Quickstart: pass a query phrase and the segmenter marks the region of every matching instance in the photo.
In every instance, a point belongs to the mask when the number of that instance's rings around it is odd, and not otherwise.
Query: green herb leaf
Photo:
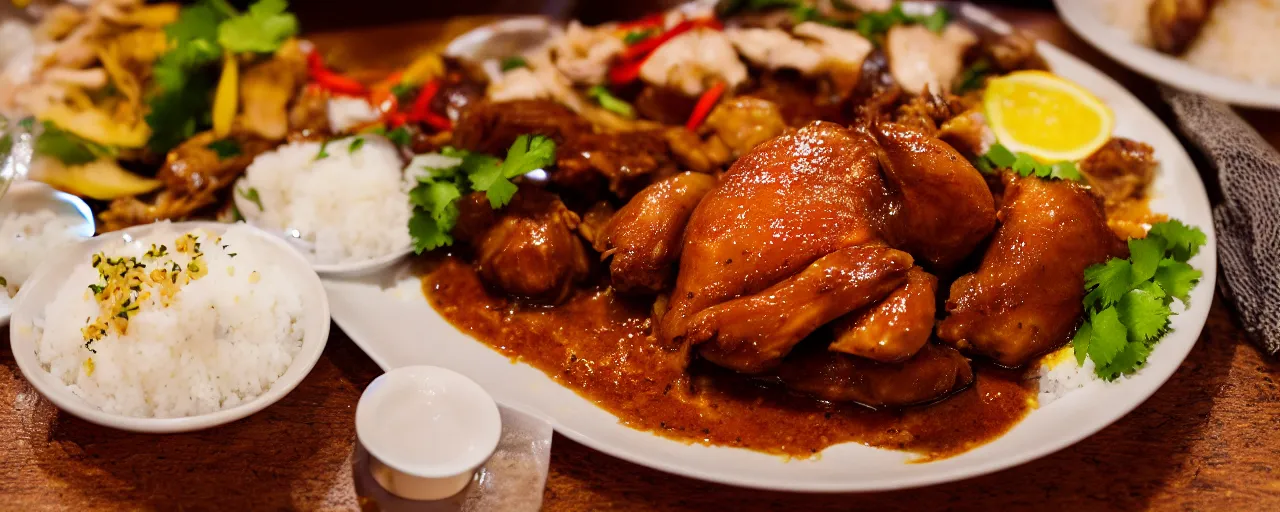
[[[508,151],[507,156],[500,166],[488,165],[479,169],[469,176],[474,190],[485,191],[492,207],[499,208],[509,203],[517,188],[510,180],[531,171],[549,166],[555,161],[556,144],[551,139],[541,136],[520,135]]]
[[[633,107],[628,103],[616,97],[605,87],[601,85],[597,85],[588,90],[588,96],[594,98],[604,109],[618,114],[626,118],[635,118],[635,113]]]
[[[1128,331],[1119,319],[1119,315],[1115,308],[1109,307],[1093,314],[1090,318],[1091,330],[1088,351],[1089,356],[1098,367],[1104,366],[1112,362],[1116,355],[1123,351],[1128,341],[1127,335]]]
[[[521,56],[511,56],[504,58],[501,62],[501,70],[504,72],[519,68],[527,67],[527,61]]]
[[[259,193],[255,188],[251,187],[245,190],[239,190],[240,195],[257,206],[260,211],[265,211],[261,201]]]
[[[390,92],[396,97],[398,102],[402,104],[409,103],[411,99],[415,96],[420,87],[414,85],[402,83],[398,83],[391,87]]]
[[[1032,176],[1043,179],[1062,179],[1079,181],[1083,179],[1074,163],[1064,161],[1051,164],[1045,164],[1038,161],[1029,154],[1022,152],[1015,153],[999,143],[995,143],[988,149],[987,153],[977,159],[975,165],[981,172],[990,173],[997,169],[1009,169],[1021,176],[1026,177]]]
[[[636,30],[628,32],[624,37],[623,40],[626,45],[633,45],[649,38],[655,34],[655,29],[645,29],[643,30]]]
[[[234,157],[242,154],[242,149],[238,142],[232,139],[219,139],[205,146],[216,153],[220,160]]]
[[[954,82],[953,92],[958,95],[962,95],[967,92],[979,89],[984,85],[986,78],[992,74],[993,70],[989,61],[985,58],[981,58],[963,70]]]
[[[327,146],[331,140],[324,140],[321,144],[318,152],[314,159],[317,161],[326,158],[330,156],[327,150]]]
[[[985,156],[991,163],[1000,168],[1012,168],[1017,159],[1016,155],[1001,144],[995,143],[990,147]]]
[[[1105,380],[1111,381],[1123,374],[1128,374],[1134,372],[1142,366],[1150,355],[1152,347],[1146,343],[1138,342],[1130,342],[1124,346],[1124,349],[1115,356],[1110,363],[1096,368],[1095,373]]]
[[[1207,242],[1207,236],[1197,228],[1188,226],[1175,219],[1153,225],[1147,236],[1161,239],[1165,242],[1165,246],[1171,250],[1171,256],[1178,261],[1185,262],[1196,255],[1201,247]]]
[[[1078,329],[1071,342],[1078,365],[1083,365],[1088,353],[1092,330],[1091,323],[1086,319]]]
[[[274,52],[288,39],[298,33],[298,22],[295,16],[287,12],[288,5],[286,0],[259,0],[249,7],[247,13],[225,20],[218,28],[218,42],[227,50],[238,53],[245,53],[249,52],[264,53]]]
[[[1166,292],[1169,297],[1177,299],[1185,304],[1189,304],[1189,293],[1198,283],[1203,273],[1186,263],[1172,259],[1165,259],[1160,261],[1152,279]]]
[[[1061,179],[1075,181],[1083,181],[1083,177],[1074,163],[1067,161],[1063,161],[1052,164],[1052,168],[1051,177]]]
[[[452,244],[453,240],[449,233],[456,224],[459,212],[455,202],[462,194],[458,185],[451,181],[426,181],[418,184],[410,193],[410,202],[415,206],[413,217],[410,222],[410,233],[414,240],[415,251],[420,254],[425,251]]]
[[[408,128],[403,125],[385,133],[388,140],[397,145],[402,147],[409,146],[412,140],[412,134]]]
[[[949,21],[950,18],[949,13],[946,9],[939,5],[929,14],[922,17],[914,18],[927,29],[935,33],[941,33]]]
[[[1165,294],[1156,284],[1147,282],[1144,286],[1127,292],[1120,300],[1116,306],[1120,321],[1127,328],[1129,338],[1135,340],[1149,341],[1158,338],[1165,331],[1171,311],[1164,301]]]
[[[1128,259],[1113,258],[1102,264],[1093,265],[1085,269],[1085,289],[1089,291],[1084,300],[1086,307],[1104,308],[1112,305],[1119,301],[1122,296],[1132,288],[1133,278],[1132,264]]]
[[[1132,281],[1137,282],[1148,281],[1153,277],[1161,260],[1164,256],[1165,249],[1163,240],[1153,237],[1138,239],[1129,239],[1128,244],[1132,266]]]
[[[55,158],[65,165],[82,165],[96,160],[100,157],[114,155],[114,151],[105,146],[89,141],[59,127],[51,122],[45,121],[42,132],[35,141],[33,147],[34,154]]]
[[[353,154],[362,148],[361,147],[365,144],[365,139],[361,137],[355,137],[350,143],[348,147],[348,153]]]

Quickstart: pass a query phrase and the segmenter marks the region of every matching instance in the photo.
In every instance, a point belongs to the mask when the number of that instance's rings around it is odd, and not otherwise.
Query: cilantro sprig
[[[1024,177],[1034,176],[1046,179],[1060,179],[1076,181],[1082,181],[1083,177],[1074,163],[1067,161],[1062,161],[1048,164],[1039,162],[1029,154],[1022,152],[1015,153],[999,143],[994,143],[988,151],[974,162],[976,167],[981,171],[988,174],[994,173],[998,169],[1009,169]]]
[[[635,113],[634,108],[627,102],[615,96],[605,87],[601,85],[596,85],[588,90],[587,95],[596,100],[599,105],[606,110],[613,112],[627,118],[635,118]]]
[[[115,157],[115,149],[85,139],[61,128],[49,121],[45,121],[41,132],[34,142],[33,147],[33,154],[51,157],[60,161],[65,165],[80,165],[95,161],[101,157]]]
[[[497,209],[509,204],[518,188],[511,180],[528,172],[550,166],[555,160],[556,145],[552,140],[542,136],[520,135],[512,145],[502,161],[493,156],[445,147],[440,154],[455,160],[457,164],[442,168],[427,168],[408,195],[414,211],[408,225],[415,251],[420,253],[453,244],[453,239],[450,233],[456,224],[459,213],[455,200],[473,191],[484,192],[492,208]]]
[[[834,9],[854,16],[835,18],[822,15],[810,0],[721,0],[717,6],[718,15],[722,19],[741,12],[762,11],[783,8],[790,9],[794,23],[813,22],[856,30],[861,35],[879,46],[887,33],[894,25],[919,24],[936,33],[940,33],[951,19],[950,14],[945,8],[937,8],[928,14],[920,15],[909,14],[903,9],[902,2],[896,0],[887,11],[863,11],[852,5],[840,0],[832,1]]]
[[[1172,220],[1153,225],[1145,238],[1128,240],[1130,258],[1113,258],[1104,263],[1091,266],[1085,270],[1085,320],[1071,341],[1078,364],[1083,364],[1086,358],[1094,360],[1096,374],[1105,380],[1112,380],[1135,371],[1145,363],[1154,346],[1170,329],[1171,305],[1174,299],[1188,306],[1190,293],[1203,274],[1186,262],[1206,243],[1206,236],[1200,229]]]

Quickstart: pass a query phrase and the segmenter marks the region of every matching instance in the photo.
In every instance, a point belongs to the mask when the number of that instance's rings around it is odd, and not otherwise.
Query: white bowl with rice
[[[371,273],[390,266],[412,251],[408,225],[412,210],[407,197],[412,184],[405,179],[400,151],[383,136],[364,134],[323,142],[297,142],[286,144],[258,156],[234,186],[234,198],[237,209],[248,222],[282,238],[304,255],[316,272],[324,276],[352,276]]]
[[[0,328],[6,324],[15,305],[15,297],[39,263],[62,248],[93,236],[95,229],[92,213],[84,202],[72,195],[57,191],[42,183],[25,181],[13,184],[0,201]]]
[[[97,424],[135,432],[162,433],[192,431],[228,423],[250,415],[283,398],[310,372],[326,345],[330,325],[328,300],[317,275],[285,241],[247,225],[200,222],[145,225],[96,237],[58,253],[40,265],[20,292],[10,327],[11,349],[22,373],[43,396],[68,413]]]

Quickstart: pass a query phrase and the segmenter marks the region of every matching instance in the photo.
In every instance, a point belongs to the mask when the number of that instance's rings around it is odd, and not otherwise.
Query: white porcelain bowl
[[[87,204],[80,198],[54,189],[43,183],[32,181],[14,182],[0,200],[0,218],[11,213],[29,213],[48,209],[60,217],[72,219],[79,224],[76,234],[86,239],[92,237],[95,231],[95,224],[93,215]],[[0,327],[6,326],[12,312],[13,301],[0,298]],[[0,239],[0,250],[5,250],[4,241]]]
[[[38,392],[64,411],[95,424],[129,431],[149,433],[169,433],[199,430],[225,424],[251,415],[280,400],[300,383],[317,362],[328,339],[330,324],[329,304],[320,280],[303,258],[282,240],[260,230],[255,230],[262,243],[253,248],[275,261],[289,277],[301,295],[303,310],[301,321],[304,331],[302,346],[283,375],[262,395],[242,405],[208,414],[177,418],[155,418],[133,417],[104,412],[73,394],[67,386],[43,368],[37,359],[34,320],[43,314],[47,304],[53,300],[74,265],[87,261],[92,253],[126,236],[137,238],[146,236],[156,229],[183,231],[202,229],[221,235],[231,225],[211,222],[184,222],[180,223],[146,225],[106,234],[84,241],[53,256],[38,268],[20,291],[10,327],[11,349],[21,371]]]
[[[344,278],[358,277],[376,273],[391,267],[412,253],[412,247],[408,246],[388,254],[376,258],[344,263],[331,264],[315,263],[311,243],[288,233],[269,230],[257,223],[261,210],[258,205],[248,200],[241,191],[245,189],[243,177],[234,184],[233,196],[234,204],[247,223],[253,225],[282,240],[301,255],[316,273],[323,277]]]

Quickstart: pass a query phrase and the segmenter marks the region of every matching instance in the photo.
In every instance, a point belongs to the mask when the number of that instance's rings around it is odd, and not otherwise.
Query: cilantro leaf
[[[259,193],[256,188],[250,187],[251,188],[238,190],[238,193],[247,200],[253,203],[260,211],[264,211],[264,210]]]
[[[1189,226],[1175,219],[1154,224],[1149,231],[1148,236],[1158,238],[1164,241],[1166,246],[1171,252],[1171,256],[1178,261],[1185,262],[1196,255],[1200,249],[1207,241],[1206,235],[1198,228]]]
[[[365,142],[365,139],[361,137],[357,137],[352,140],[348,146],[348,153],[353,154],[362,148]]]
[[[985,156],[993,165],[1003,168],[1012,168],[1018,157],[1003,145],[996,143],[991,146]]]
[[[295,16],[287,12],[288,5],[286,0],[259,0],[250,6],[245,14],[236,16],[221,23],[218,28],[217,41],[229,51],[237,53],[264,53],[275,52],[287,39],[298,33],[298,22]]]
[[[385,133],[386,138],[398,146],[409,146],[413,136],[407,127],[403,125]]]
[[[1171,298],[1175,298],[1185,304],[1189,304],[1189,294],[1199,281],[1203,273],[1184,262],[1168,259],[1161,260],[1154,274],[1154,280]]]
[[[941,33],[950,19],[948,10],[937,6],[930,14],[915,19],[927,29],[935,33]]]
[[[1084,300],[1086,307],[1096,304],[1099,309],[1110,306],[1119,301],[1122,296],[1132,288],[1132,264],[1128,260],[1117,258],[1112,258],[1105,263],[1093,265],[1084,270],[1085,288],[1089,291]]]
[[[1128,374],[1134,372],[1144,364],[1151,352],[1151,346],[1145,343],[1136,342],[1125,345],[1123,350],[1114,357],[1109,364],[1099,365],[1094,372],[1105,380],[1111,381],[1123,374]]]
[[[327,146],[331,140],[325,139],[321,144],[319,150],[317,154],[313,159],[317,161],[326,158],[330,156],[327,150]]]
[[[525,173],[551,165],[555,160],[556,145],[552,140],[543,136],[520,135],[508,151],[506,159],[499,165],[489,163],[475,167],[470,175],[471,184],[474,190],[485,191],[492,207],[499,208],[509,203],[517,188],[510,180]],[[472,155],[464,159],[464,166],[466,166]]]
[[[630,31],[625,35],[623,40],[626,45],[633,45],[654,36],[655,30],[650,28],[651,29],[638,30]]]
[[[401,83],[397,83],[390,88],[390,92],[396,97],[398,102],[402,104],[408,104],[416,95],[420,87],[411,84]]]
[[[45,121],[40,135],[36,139],[33,146],[34,154],[55,158],[65,165],[82,165],[96,160],[101,156],[107,156],[113,154],[112,150],[105,146],[89,141],[61,128],[49,121]]]
[[[1077,330],[1071,341],[1073,348],[1075,357],[1079,365],[1083,365],[1088,353],[1092,331],[1092,324],[1086,319]]]
[[[1063,161],[1052,164],[1052,168],[1051,177],[1061,179],[1075,181],[1083,181],[1083,177],[1074,163],[1067,161]]]
[[[635,118],[635,113],[633,107],[627,102],[616,97],[605,87],[601,85],[597,85],[588,90],[587,94],[598,102],[604,109],[618,114],[627,118]]]
[[[415,210],[409,221],[408,227],[414,246],[415,253],[420,254],[426,251],[453,244],[453,237],[439,225],[427,212],[420,210]]]
[[[1010,168],[1015,172],[1023,176],[1038,175],[1040,174],[1038,162],[1028,154],[1024,153],[1017,153],[1014,161]]]
[[[987,153],[978,158],[974,165],[981,171],[989,174],[1000,168],[1009,169],[1021,176],[1026,177],[1034,176],[1043,179],[1061,179],[1077,181],[1082,181],[1083,177],[1074,163],[1065,161],[1048,164],[1039,162],[1032,156],[1024,152],[1015,153],[999,143],[995,143],[988,149]]]
[[[984,57],[977,60],[964,69],[954,83],[953,92],[958,95],[974,90],[980,89],[984,84],[986,79],[993,71],[989,60]]]
[[[1088,355],[1099,368],[1110,363],[1119,353],[1123,351],[1128,340],[1127,335],[1127,330],[1120,320],[1117,310],[1111,306],[1091,315],[1090,320],[1091,328]]]
[[[1116,309],[1119,315],[1120,322],[1126,326],[1131,339],[1146,341],[1154,340],[1166,331],[1169,315],[1173,314],[1164,300],[1165,294],[1155,283],[1147,283],[1141,287],[1127,292],[1116,305]]]
[[[1132,281],[1137,282],[1147,281],[1155,274],[1157,267],[1164,256],[1163,240],[1156,238],[1145,238],[1139,239],[1135,238],[1128,240],[1128,244],[1132,266]]]
[[[210,143],[206,147],[216,153],[220,160],[242,155],[242,150],[238,142],[232,139],[221,139]]]
[[[521,56],[510,56],[501,60],[501,70],[504,72],[519,68],[527,67],[527,61]]]

